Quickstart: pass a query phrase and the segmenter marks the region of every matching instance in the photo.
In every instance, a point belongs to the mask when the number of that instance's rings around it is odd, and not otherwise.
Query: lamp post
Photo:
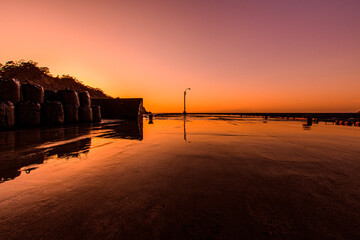
[[[184,115],[188,114],[186,112],[186,92],[187,90],[191,90],[191,88],[186,88],[184,91],[184,110],[183,115]]]

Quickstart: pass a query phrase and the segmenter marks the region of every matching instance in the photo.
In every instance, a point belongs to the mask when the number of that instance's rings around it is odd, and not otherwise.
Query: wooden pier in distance
[[[290,120],[301,119],[307,119],[307,120],[311,119],[313,123],[324,122],[331,122],[336,124],[345,125],[360,125],[360,113],[278,113],[260,112],[255,113],[187,113],[188,116],[200,116],[198,117],[210,115],[215,116],[213,115],[220,116],[228,116],[251,117],[262,117],[265,119],[278,118]],[[183,114],[177,113],[158,113],[154,116],[178,116]]]

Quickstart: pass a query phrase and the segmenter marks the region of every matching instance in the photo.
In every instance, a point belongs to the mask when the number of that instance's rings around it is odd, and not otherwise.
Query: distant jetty
[[[305,119],[308,121],[311,119],[311,123],[326,122],[332,123],[338,125],[356,126],[360,126],[360,112],[356,113],[290,113],[292,112],[286,113],[273,113],[267,112],[249,113],[243,112],[245,113],[187,113],[187,115],[192,116],[197,116],[199,117],[212,115],[213,116],[228,116],[251,117],[258,117],[266,119],[279,118],[288,120]],[[155,116],[169,117],[174,116],[182,116],[182,113],[156,113]]]

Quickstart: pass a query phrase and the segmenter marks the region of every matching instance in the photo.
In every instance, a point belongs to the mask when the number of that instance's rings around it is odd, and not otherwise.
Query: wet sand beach
[[[300,121],[288,121],[209,116],[205,118],[187,117],[155,118],[154,123],[122,121],[100,125],[93,124],[53,129],[21,130],[13,132],[0,132],[0,239],[350,239],[360,239],[360,128],[320,124],[305,128]]]

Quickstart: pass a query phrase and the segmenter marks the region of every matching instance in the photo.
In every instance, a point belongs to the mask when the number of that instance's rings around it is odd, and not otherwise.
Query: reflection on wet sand
[[[73,157],[74,158],[78,158],[81,154],[85,154],[88,153],[91,145],[91,138],[86,138],[80,140],[55,146],[46,150],[46,156],[57,156],[57,158],[69,158]]]
[[[28,130],[22,131],[14,131],[0,132],[0,183],[13,179],[19,176],[23,170],[27,174],[38,167],[36,165],[44,163],[47,159],[55,157],[59,159],[64,158],[79,158],[83,154],[87,154],[90,150],[92,136],[108,138],[121,138],[142,140],[143,136],[142,121],[120,121],[122,122],[101,125],[97,124],[87,124],[80,126],[72,126],[61,128]]]
[[[191,141],[188,141],[187,136],[186,128],[186,124],[187,120],[186,115],[183,116],[184,130],[184,141],[188,143],[191,143]]]
[[[0,157],[9,171],[1,172],[15,179],[0,183],[0,239],[224,239],[360,239],[360,209],[360,130],[322,124],[312,125],[311,130],[303,131],[302,122],[269,119],[265,125],[262,119],[241,119],[222,117],[197,118],[187,115],[186,120],[182,117],[170,118],[157,117],[153,124],[144,124],[144,138],[141,124],[124,122],[98,126],[92,125],[65,129],[54,134],[55,141],[49,141],[52,133],[41,134],[33,138],[39,143],[26,145],[26,140],[19,141],[26,146],[20,149],[15,141],[23,136],[3,135],[9,149],[2,148]]]
[[[110,130],[112,130],[100,135],[100,137],[109,138],[118,138],[129,139],[142,140],[143,138],[143,119],[136,121],[123,121],[113,125],[112,124],[106,125],[103,129]]]

